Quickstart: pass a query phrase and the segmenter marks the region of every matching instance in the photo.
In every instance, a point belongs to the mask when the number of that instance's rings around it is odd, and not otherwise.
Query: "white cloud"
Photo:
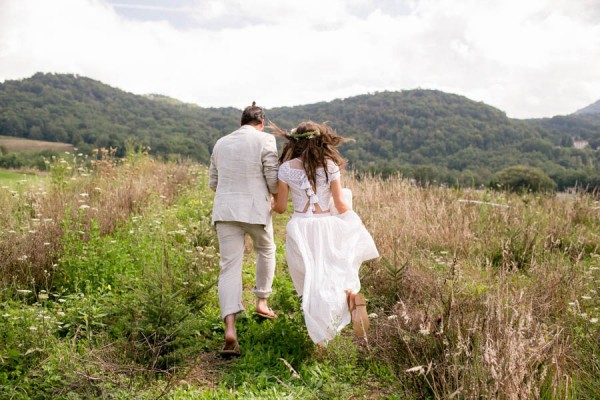
[[[0,80],[24,78],[36,72],[74,72],[135,93],[159,93],[204,106],[232,106],[241,108],[255,100],[267,107],[304,104],[383,90],[400,90],[421,87],[450,91],[497,107],[514,117],[536,117],[570,113],[600,99],[600,7],[595,0],[504,0],[413,0],[399,1],[379,0],[276,2],[270,0],[190,1],[186,4],[130,2],[114,6],[104,0],[3,0],[0,4]],[[118,11],[122,8],[144,11],[165,9],[165,20],[144,21],[125,18]],[[168,22],[168,14],[186,12],[197,24],[192,27],[177,27]]]

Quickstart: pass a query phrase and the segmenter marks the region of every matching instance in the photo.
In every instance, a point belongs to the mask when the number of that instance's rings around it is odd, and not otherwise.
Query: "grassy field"
[[[0,188],[0,305],[0,398],[270,399],[482,399],[570,399],[597,398],[600,393],[600,302],[597,292],[600,281],[600,203],[586,195],[561,200],[557,196],[417,187],[400,178],[387,179],[346,177],[344,185],[354,191],[354,207],[377,242],[382,257],[361,267],[361,279],[371,315],[371,329],[366,339],[355,339],[348,328],[325,348],[315,347],[307,336],[300,307],[285,265],[285,225],[290,213],[276,216],[277,268],[271,305],[281,317],[272,321],[260,321],[253,316],[253,257],[248,250],[243,275],[246,308],[237,323],[243,357],[227,361],[217,357],[224,335],[217,300],[218,246],[210,221],[213,194],[207,187],[206,170],[203,166],[166,164],[135,154],[126,160],[104,159],[85,166],[76,158],[56,160],[45,183],[16,193]]]
[[[22,171],[6,170],[0,169],[0,190],[19,190],[23,188],[29,189],[32,185],[41,184],[46,180],[46,176],[40,173],[36,173],[29,171]]]
[[[41,174],[28,171],[27,172],[23,171],[5,170],[0,169],[0,186],[8,186],[13,187],[18,185],[22,185],[29,186],[44,179],[44,178]]]
[[[45,150],[51,150],[59,152],[71,152],[74,150],[74,146],[68,143],[52,142],[20,138],[5,136],[0,136],[0,146],[11,152],[37,152]]]

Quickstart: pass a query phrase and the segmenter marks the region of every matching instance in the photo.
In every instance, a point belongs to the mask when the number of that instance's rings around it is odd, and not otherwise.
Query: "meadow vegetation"
[[[371,315],[371,330],[366,339],[355,339],[348,328],[324,349],[314,346],[306,334],[299,302],[286,269],[284,238],[288,214],[274,217],[277,246],[277,271],[271,303],[280,318],[262,322],[252,315],[253,258],[248,251],[243,276],[247,308],[237,323],[243,357],[229,361],[217,357],[223,336],[216,293],[218,270],[218,244],[210,222],[213,195],[207,186],[206,168],[196,163],[161,163],[141,151],[130,151],[124,159],[116,158],[114,151],[101,149],[91,157],[70,154],[48,159],[48,174],[38,179],[10,185],[0,176],[0,397],[18,399],[134,398],[207,399],[251,398],[262,399],[336,399],[359,398],[415,399],[478,398],[514,399],[595,398],[600,392],[600,296],[600,203],[584,193],[564,199],[555,195],[417,186],[397,175],[386,178],[347,175],[343,184],[354,192],[354,207],[377,242],[381,257],[362,266],[361,279]]]

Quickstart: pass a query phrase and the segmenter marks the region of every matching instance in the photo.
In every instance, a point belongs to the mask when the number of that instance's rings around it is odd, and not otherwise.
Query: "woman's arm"
[[[277,194],[273,196],[275,200],[272,208],[276,212],[280,214],[284,213],[286,211],[287,207],[288,196],[289,188],[287,184],[279,179],[278,184],[278,189]]]
[[[332,181],[330,185],[332,196],[334,203],[335,207],[341,215],[342,214],[350,209],[344,198],[341,184],[340,179],[335,179],[337,180]]]

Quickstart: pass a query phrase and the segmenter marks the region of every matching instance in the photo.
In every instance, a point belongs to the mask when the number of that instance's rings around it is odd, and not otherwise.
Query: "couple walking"
[[[271,216],[272,210],[282,214],[287,208],[288,195],[291,194],[294,212],[286,228],[286,255],[288,267],[296,291],[302,298],[302,310],[309,335],[316,344],[325,344],[352,321],[355,334],[362,337],[369,326],[364,296],[356,293],[360,290],[358,271],[363,261],[378,257],[378,253],[372,238],[363,225],[358,215],[351,210],[351,193],[343,188],[340,179],[343,160],[336,148],[348,139],[338,136],[328,125],[304,122],[290,132],[286,132],[274,125],[270,126],[276,134],[287,139],[279,158],[274,136],[264,132],[265,116],[263,109],[253,104],[243,110],[240,128],[217,141],[212,152],[209,174],[209,185],[215,192],[212,221],[216,228],[221,256],[218,289],[221,314],[225,324],[225,341],[221,355],[240,355],[235,323],[236,316],[244,310],[242,302],[242,264],[245,234],[251,236],[256,257],[256,282],[253,291],[257,298],[256,313],[259,317],[270,319],[277,317],[268,305],[267,299],[271,293],[275,267],[275,249]]]

